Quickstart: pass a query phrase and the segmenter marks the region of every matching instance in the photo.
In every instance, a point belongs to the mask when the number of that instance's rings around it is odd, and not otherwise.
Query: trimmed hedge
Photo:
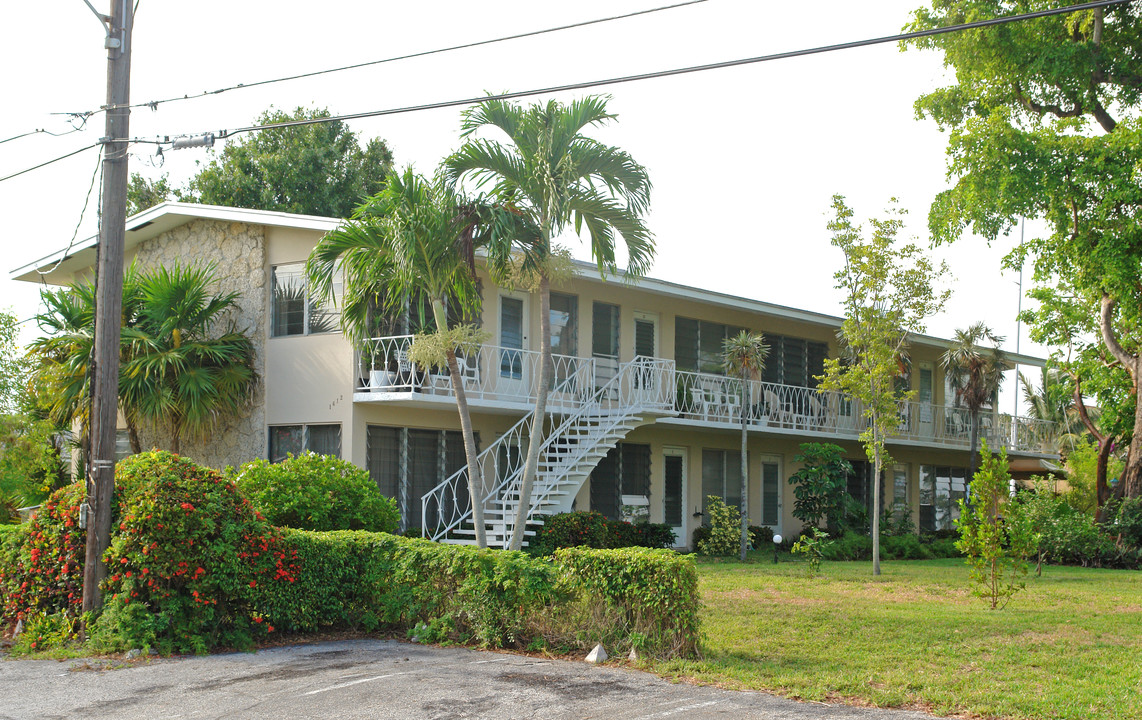
[[[419,539],[358,531],[313,532],[285,530],[284,543],[297,558],[296,581],[285,588],[280,584],[263,588],[257,603],[271,624],[288,631],[310,631],[329,628],[412,631],[422,628],[417,635],[423,641],[451,640],[495,647],[528,642],[531,615],[556,602],[556,574],[549,564],[531,560],[521,553],[481,551],[473,547],[445,545]]]
[[[568,549],[557,551],[553,560],[531,558],[522,553],[484,550],[376,533],[345,531],[323,533],[289,530],[283,533],[284,546],[297,557],[296,583],[262,587],[256,605],[269,623],[284,630],[354,629],[398,631],[425,642],[465,642],[487,647],[584,648],[603,641],[616,652],[634,645],[647,652],[670,656],[688,656],[696,653],[699,641],[697,579],[692,559],[668,551],[643,549],[609,550]]]
[[[566,548],[555,551],[554,564],[566,572],[569,581],[582,592],[585,600],[598,602],[619,611],[621,624],[615,628],[620,634],[629,636],[638,649],[666,656],[692,657],[698,653],[700,633],[698,578],[693,558],[666,550],[631,548],[616,550],[600,550],[584,548]]]
[[[463,642],[481,645],[580,650],[601,641],[616,654],[634,646],[646,653],[668,656],[693,656],[699,645],[697,577],[692,559],[666,550],[561,549],[551,558],[532,558],[523,553],[485,550],[362,531],[316,532],[275,528],[260,518],[230,479],[179,456],[157,451],[134,456],[118,464],[104,613],[89,627],[92,650],[154,647],[163,652],[205,652],[216,647],[247,648],[270,632],[333,629],[397,631],[425,642]],[[0,535],[0,624],[9,625],[24,617],[28,626],[70,628],[81,603],[83,535],[75,523],[83,486],[76,484],[54,494],[32,521]]]
[[[615,548],[637,547],[658,548],[672,548],[676,536],[670,525],[641,522],[633,523],[620,520],[609,520],[597,511],[575,511],[556,514],[548,517],[534,539],[529,543],[528,554],[535,556],[550,555],[557,549],[566,547]]]

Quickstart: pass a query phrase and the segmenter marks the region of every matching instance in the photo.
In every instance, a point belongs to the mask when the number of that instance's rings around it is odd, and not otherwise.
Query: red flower
[[[256,587],[256,581],[252,581],[248,584],[251,588]]]

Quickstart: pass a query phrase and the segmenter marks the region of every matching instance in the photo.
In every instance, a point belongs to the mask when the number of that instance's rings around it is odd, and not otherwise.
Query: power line
[[[73,117],[73,120],[80,120],[80,125],[64,132],[55,133],[43,128],[39,128],[0,140],[1,144],[37,134],[44,134],[56,137],[60,137],[85,130],[86,120],[94,113],[63,113]]]
[[[1040,18],[1127,3],[1131,0],[1095,0],[1097,1],[931,29],[746,58],[645,73],[560,85],[521,91],[493,94],[439,102],[327,117],[249,126],[213,133],[219,139],[249,132],[360,119],[477,104],[487,100],[506,100],[662,78],[734,67],[922,38]],[[174,138],[193,137],[204,133],[187,134],[154,139],[137,139],[133,142],[168,144]]]
[[[102,144],[102,141],[84,147],[53,159],[0,178],[0,183],[8,180],[73,156],[98,146]]]
[[[456,51],[547,34],[660,12],[706,2],[709,0],[688,0],[678,3],[641,10],[633,12],[500,37],[429,50],[310,72],[247,83],[242,83],[192,95],[187,95],[131,104],[126,106],[105,106],[100,111],[122,107],[149,107],[153,110],[161,104],[193,99],[197,99],[234,90],[245,89],[318,76],[338,72]]]
[[[36,272],[42,277],[54,272],[68,257],[79,235],[79,232],[86,214],[97,178],[101,175],[101,170],[103,166],[103,151],[101,147],[100,151],[97,155],[96,165],[91,178],[88,191],[85,196],[85,200],[72,237],[65,251],[61,254],[60,258],[50,269],[44,270],[36,268]]]

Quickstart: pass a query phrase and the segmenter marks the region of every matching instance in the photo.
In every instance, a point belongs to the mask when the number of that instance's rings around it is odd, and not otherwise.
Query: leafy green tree
[[[592,253],[602,274],[617,273],[616,235],[622,238],[627,254],[626,277],[639,277],[648,270],[654,254],[653,237],[642,219],[649,205],[651,184],[645,169],[623,150],[602,143],[584,134],[585,130],[605,124],[616,117],[606,111],[606,97],[590,96],[565,105],[554,100],[526,107],[499,100],[488,100],[465,111],[461,134],[467,142],[443,163],[450,182],[474,181],[479,187],[490,182],[496,202],[517,211],[529,233],[517,237],[517,247],[525,248],[524,265],[539,277],[541,362],[533,424],[521,482],[518,507],[510,548],[520,550],[537,469],[548,396],[554,376],[551,348],[550,297],[554,237],[572,229],[577,234],[586,228]],[[511,249],[499,243],[489,247],[491,259],[503,266]],[[481,130],[497,131],[506,141],[474,137]]]
[[[131,174],[127,190],[127,216],[133,215],[172,199],[181,199],[181,194],[169,183],[169,175],[164,173],[161,177],[153,181],[149,180],[139,173],[135,172]]]
[[[213,294],[210,289],[214,284],[213,268],[176,266],[145,271],[129,268],[125,274],[120,361],[119,403],[127,422],[133,452],[142,452],[138,432],[140,421],[156,422],[168,431],[171,451],[179,453],[183,437],[202,438],[215,428],[218,416],[236,413],[248,404],[257,379],[253,364],[253,346],[249,337],[225,318],[236,305],[237,293]],[[94,289],[88,282],[69,288],[42,292],[45,311],[36,318],[47,335],[33,343],[32,349],[41,360],[36,379],[54,398],[48,408],[49,418],[61,428],[80,423],[82,444],[86,448],[90,387],[89,367],[93,344]]]
[[[335,277],[344,270],[344,297],[341,321],[346,337],[360,342],[372,335],[370,320],[376,308],[401,314],[410,298],[424,298],[431,304],[435,333],[418,335],[409,354],[410,359],[428,367],[447,367],[455,394],[468,466],[468,485],[478,546],[487,547],[483,508],[485,492],[464,385],[457,358],[457,350],[476,352],[484,336],[473,324],[448,327],[448,306],[468,318],[477,315],[480,303],[473,263],[474,234],[482,219],[476,204],[463,202],[440,181],[432,182],[408,169],[392,176],[385,188],[362,204],[342,227],[325,235],[312,252],[306,266],[309,279],[318,297],[332,297]],[[487,209],[487,218],[496,214]]]
[[[934,266],[915,244],[897,245],[897,236],[903,224],[898,211],[885,219],[872,219],[872,234],[864,240],[861,226],[853,224],[853,212],[839,195],[833,195],[835,218],[827,225],[833,235],[832,244],[844,254],[844,265],[835,273],[836,287],[844,293],[845,316],[840,333],[848,357],[827,359],[821,386],[826,389],[844,391],[859,400],[867,428],[859,435],[869,460],[873,465],[873,495],[875,506],[872,512],[873,574],[880,575],[880,504],[882,468],[892,462],[885,448],[886,439],[897,430],[901,421],[899,402],[910,400],[912,392],[900,393],[895,385],[910,333],[923,332],[925,319],[941,308],[949,295],[949,291],[935,291],[934,286],[946,272],[946,266]]]
[[[252,133],[228,144],[191,181],[180,199],[192,202],[341,218],[347,218],[362,200],[375,194],[381,189],[392,168],[392,153],[383,140],[373,138],[362,148],[356,135],[341,120],[322,123],[279,128]],[[271,108],[256,119],[256,124],[263,125],[332,117],[327,109],[308,109],[299,107],[291,113]]]
[[[1032,258],[1039,310],[1027,314],[1035,341],[1065,347],[1074,344],[1084,386],[1098,396],[1109,426],[1130,439],[1125,471],[1117,492],[1132,497],[1142,496],[1142,403],[1136,402],[1142,375],[1142,267],[1142,184],[1137,183],[1137,160],[1142,137],[1138,105],[1142,95],[1142,8],[1135,2],[913,40],[916,47],[942,50],[946,65],[954,71],[955,84],[924,95],[916,103],[917,112],[949,130],[948,171],[955,184],[935,198],[928,218],[934,243],[952,242],[969,229],[991,240],[1007,232],[1024,218],[1039,217],[1048,223],[1049,235],[1024,241],[1006,260],[1013,268]],[[1047,0],[935,0],[917,11],[909,29],[918,30],[1055,6]],[[1099,358],[1113,366],[1110,372],[1097,367]],[[1119,402],[1104,403],[1104,393]]]
[[[749,545],[748,485],[747,425],[749,402],[749,381],[761,377],[770,349],[762,335],[743,330],[736,336],[725,340],[723,346],[723,366],[727,374],[740,380],[741,468],[741,520],[740,559],[744,563]]]
[[[1022,505],[1013,499],[1009,489],[1011,480],[1005,451],[997,455],[989,453],[985,439],[982,449],[982,464],[970,484],[970,503],[959,500],[960,516],[956,523],[961,536],[955,545],[967,558],[971,578],[977,585],[975,594],[989,602],[992,610],[1004,607],[1014,594],[1026,586],[1021,580],[1028,572],[1027,557],[1035,553],[1038,543],[1029,516]]]
[[[980,412],[985,405],[994,403],[1003,379],[1004,372],[1011,367],[1000,348],[1004,338],[997,335],[982,322],[978,322],[965,329],[957,329],[953,343],[941,357],[941,363],[950,387],[954,390],[956,403],[968,408],[970,419],[970,438],[971,470],[973,475],[979,466],[977,450],[979,440]],[[982,346],[983,341],[991,342],[991,347]]]
[[[846,510],[847,477],[853,473],[853,466],[844,456],[844,450],[839,446],[828,443],[802,443],[798,455],[794,457],[794,462],[803,464],[801,468],[789,478],[789,483],[794,486],[795,497],[793,515],[809,527],[817,527],[824,521],[830,534],[837,535],[841,533]]]

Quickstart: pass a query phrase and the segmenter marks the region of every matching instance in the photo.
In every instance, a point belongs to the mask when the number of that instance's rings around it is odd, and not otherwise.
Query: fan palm
[[[738,378],[741,382],[740,418],[741,422],[741,529],[740,558],[744,563],[749,542],[748,490],[747,423],[749,399],[749,380],[760,377],[770,350],[762,335],[742,330],[738,335],[725,340],[723,347],[723,365],[727,374]]]
[[[36,318],[39,327],[45,334],[30,345],[31,352],[38,360],[34,372],[33,383],[42,388],[47,419],[57,427],[65,428],[78,424],[77,444],[86,453],[89,449],[90,392],[93,380],[91,366],[94,339],[95,289],[92,283],[80,283],[68,288],[41,291],[41,299],[44,309]],[[125,326],[134,324],[141,298],[139,292],[139,278],[135,266],[130,266],[125,272],[123,289],[124,299],[121,317]],[[126,414],[133,447],[138,441],[136,418],[132,413]]]
[[[236,307],[237,293],[212,295],[209,290],[214,281],[211,267],[175,268],[141,272],[131,266],[125,274],[120,355],[119,406],[126,420],[133,452],[142,451],[137,428],[142,420],[165,426],[170,436],[170,450],[179,453],[182,437],[204,437],[212,430],[220,414],[235,413],[248,403],[256,380],[251,339],[231,325],[219,335],[216,331],[228,312]],[[91,382],[90,371],[94,333],[94,287],[87,282],[69,288],[41,293],[46,310],[36,318],[47,335],[32,343],[32,351],[42,359],[36,377],[51,399],[48,405],[48,418],[61,427],[78,422],[82,447],[87,448]]]
[[[577,235],[586,227],[591,251],[601,273],[617,273],[616,236],[621,237],[627,254],[626,277],[639,277],[648,270],[654,255],[653,238],[642,218],[649,205],[651,185],[647,172],[626,152],[586,136],[584,131],[615,119],[606,109],[606,97],[590,96],[564,105],[554,100],[526,107],[500,100],[488,100],[465,111],[461,130],[466,143],[443,163],[450,182],[473,181],[478,186],[489,184],[498,202],[515,210],[534,231],[534,237],[516,238],[525,251],[524,266],[536,274],[541,303],[540,372],[532,426],[510,548],[520,549],[537,468],[548,396],[554,372],[551,351],[550,300],[552,239],[572,228]],[[505,243],[494,243],[487,248],[492,265],[503,264],[511,251]],[[505,140],[478,138],[474,134],[485,129],[499,132]]]
[[[120,372],[120,397],[125,413],[159,424],[169,432],[171,452],[180,453],[182,438],[197,439],[208,437],[220,417],[235,415],[248,405],[257,381],[252,340],[226,317],[237,308],[238,292],[212,294],[213,268],[209,266],[176,266],[159,268],[140,274],[139,285],[141,300],[135,325],[124,330],[123,342],[126,346]]]
[[[1050,436],[1044,439],[1049,440],[1060,455],[1067,455],[1067,448],[1074,448],[1088,432],[1075,405],[1072,380],[1058,369],[1042,367],[1041,371],[1040,384],[1036,389],[1027,377],[1019,372],[1018,379],[1022,389],[1023,398],[1028,406],[1028,415],[1036,420],[1052,423]],[[1091,421],[1098,421],[1098,407],[1086,408]]]
[[[982,407],[993,401],[1002,383],[1003,373],[1011,367],[999,345],[1005,340],[980,321],[966,328],[957,330],[951,347],[942,355],[941,362],[950,386],[955,393],[956,402],[968,409],[970,416],[970,445],[972,478],[978,468],[979,415]],[[991,347],[983,347],[984,342],[991,343]]]
[[[467,399],[456,355],[457,347],[473,351],[480,340],[473,326],[448,329],[446,306],[461,310],[464,317],[473,315],[480,303],[473,266],[473,236],[482,219],[477,204],[461,202],[442,182],[431,182],[409,169],[391,176],[385,188],[356,209],[351,220],[321,239],[311,254],[306,267],[311,287],[319,297],[331,297],[336,273],[344,270],[344,296],[340,322],[347,337],[358,342],[371,336],[371,316],[376,308],[401,312],[410,297],[429,300],[436,329],[434,336],[419,335],[409,355],[422,364],[447,367],[458,408],[468,469],[469,491],[478,546],[487,547],[483,511],[484,490]]]

